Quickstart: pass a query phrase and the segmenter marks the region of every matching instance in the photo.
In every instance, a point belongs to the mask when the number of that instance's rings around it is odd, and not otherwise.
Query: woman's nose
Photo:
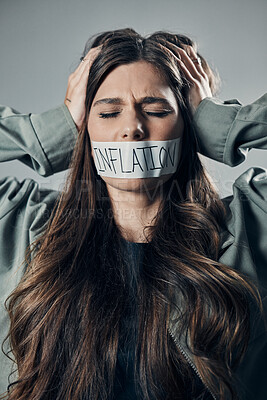
[[[122,124],[121,137],[124,140],[132,141],[135,140],[141,140],[145,137],[146,133],[145,132],[145,128],[144,124],[141,119],[137,114],[136,114],[129,116],[129,115],[125,117],[124,123]]]

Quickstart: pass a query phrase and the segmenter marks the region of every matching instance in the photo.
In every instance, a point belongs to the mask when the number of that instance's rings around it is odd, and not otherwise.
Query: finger
[[[179,52],[178,53],[178,49],[184,51],[177,46],[169,42],[162,45],[160,42],[159,45],[164,48],[165,52],[167,50],[172,56],[173,57],[174,56],[176,60],[178,65],[179,65],[179,69],[181,69],[185,77],[189,83],[193,84],[195,83],[195,79],[192,74],[191,72],[182,60],[181,58],[182,58]],[[170,45],[171,49],[167,47]]]
[[[81,64],[79,65],[85,65],[87,64],[92,65],[93,62],[100,52],[103,46],[104,45],[100,45],[100,46],[93,48],[91,48],[85,56],[81,58]]]
[[[79,69],[78,67],[77,72],[73,78],[73,85],[79,87],[79,88],[83,88],[85,87],[87,82],[90,69],[93,63],[98,55],[100,51],[102,46],[98,46],[97,48],[90,49],[89,51],[83,60],[80,64]]]
[[[199,57],[197,55],[192,46],[186,45],[185,44],[182,48],[176,45],[171,42],[166,43],[169,45],[172,50],[177,53],[179,57],[183,62],[186,67],[187,67],[191,74],[194,78],[199,79],[201,74],[203,77],[205,73],[202,68],[201,65],[201,61]],[[191,58],[189,54],[193,55],[192,56]]]
[[[181,60],[177,58],[177,63],[179,64],[179,68],[183,73],[186,79],[189,83],[194,85],[196,82],[196,80],[191,73],[187,67],[182,60]]]
[[[92,48],[82,61],[81,63],[81,67],[77,75],[77,77],[79,80],[80,81],[82,79],[87,80],[90,69],[98,54],[99,54],[99,50],[97,51],[90,51],[93,50]]]
[[[199,79],[200,75],[199,64],[193,62],[193,60],[198,60],[197,59],[197,55],[194,56],[192,61],[187,52],[183,49],[173,44],[174,43],[168,43],[168,45],[170,44],[170,47],[179,54],[181,59],[184,64],[188,69],[193,77]],[[190,46],[184,46],[188,48],[190,47],[193,51],[194,51],[192,47]]]
[[[85,59],[86,59],[90,58],[91,54],[94,55],[94,54],[98,54],[101,50],[103,46],[104,45],[99,45],[99,46],[91,48],[87,53],[84,58]]]
[[[186,46],[186,48],[185,50],[187,54],[192,61],[194,63],[195,67],[198,71],[203,77],[205,76],[205,72],[202,66],[200,57],[199,57],[197,53],[193,48],[192,46]]]
[[[100,51],[102,46],[98,46],[98,47],[90,49],[89,51],[84,58],[82,58],[81,62],[72,75],[72,79],[76,82],[78,82],[85,73],[88,75],[90,67],[96,58]]]
[[[88,64],[90,66],[93,62],[97,56],[99,54],[100,50],[99,48],[93,48],[89,50],[89,51],[85,56],[81,58],[81,64],[80,62],[78,69],[80,66],[80,71],[82,71],[87,68]]]

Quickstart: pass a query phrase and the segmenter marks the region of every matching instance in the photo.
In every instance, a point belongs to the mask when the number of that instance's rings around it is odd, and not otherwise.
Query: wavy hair
[[[218,399],[223,400],[229,394],[232,399],[236,398],[232,371],[245,353],[249,338],[249,302],[250,296],[260,302],[257,290],[242,274],[218,262],[221,252],[221,232],[225,225],[225,208],[203,167],[198,155],[198,145],[187,100],[188,83],[179,68],[172,49],[167,46],[171,42],[182,48],[186,45],[196,46],[188,37],[168,32],[157,32],[144,38],[132,29],[121,29],[102,33],[87,43],[84,54],[91,48],[103,44],[101,51],[91,66],[86,95],[86,115],[75,146],[66,183],[41,234],[29,248],[25,260],[27,267],[25,274],[17,287],[5,302],[11,321],[8,337],[17,368],[17,379],[9,385],[8,400],[78,400],[83,399],[104,400],[112,397],[122,318],[131,301],[129,294],[131,290],[120,231],[116,225],[105,183],[97,174],[92,157],[87,123],[93,99],[104,78],[117,66],[143,60],[154,65],[166,79],[176,98],[184,120],[183,150],[176,173],[164,185],[163,199],[152,226],[144,228],[149,240],[145,247],[143,267],[138,280],[136,313],[138,321],[135,351],[135,369],[136,388],[141,398],[149,400],[184,399],[193,391],[194,373],[169,333],[169,317],[175,308],[180,332],[185,334],[202,382]],[[203,57],[199,54],[214,94],[216,89],[216,77]]]

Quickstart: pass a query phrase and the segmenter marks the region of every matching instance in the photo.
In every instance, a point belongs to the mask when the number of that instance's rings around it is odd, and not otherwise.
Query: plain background
[[[163,29],[176,33],[183,33],[197,41],[200,53],[219,71],[222,81],[222,88],[219,97],[223,100],[235,98],[245,104],[254,101],[266,91],[266,73],[267,57],[266,46],[267,26],[266,22],[267,8],[267,0],[146,0],[129,1],[125,0],[44,0],[0,0],[0,49],[1,53],[0,74],[0,102],[24,113],[39,113],[62,103],[65,96],[68,76],[77,65],[85,43],[90,36],[107,30],[130,27],[145,35]],[[244,163],[239,166],[232,168],[206,158],[201,157],[222,197],[232,194],[232,184],[237,177],[251,166],[267,167],[266,153],[262,150],[252,150]],[[15,176],[20,180],[27,177],[33,178],[47,187],[60,188],[66,173],[60,173],[48,178],[41,177],[17,161],[1,163],[0,178],[9,175]]]

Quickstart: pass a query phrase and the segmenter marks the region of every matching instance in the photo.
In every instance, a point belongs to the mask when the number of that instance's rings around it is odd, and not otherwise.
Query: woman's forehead
[[[94,99],[94,103],[100,103],[101,98],[126,98],[130,96],[136,99],[140,99],[144,97],[154,97],[165,98],[171,102],[175,101],[175,97],[163,74],[160,74],[156,68],[151,64],[145,61],[139,61],[129,64],[124,64],[117,67],[109,73],[100,86]]]

